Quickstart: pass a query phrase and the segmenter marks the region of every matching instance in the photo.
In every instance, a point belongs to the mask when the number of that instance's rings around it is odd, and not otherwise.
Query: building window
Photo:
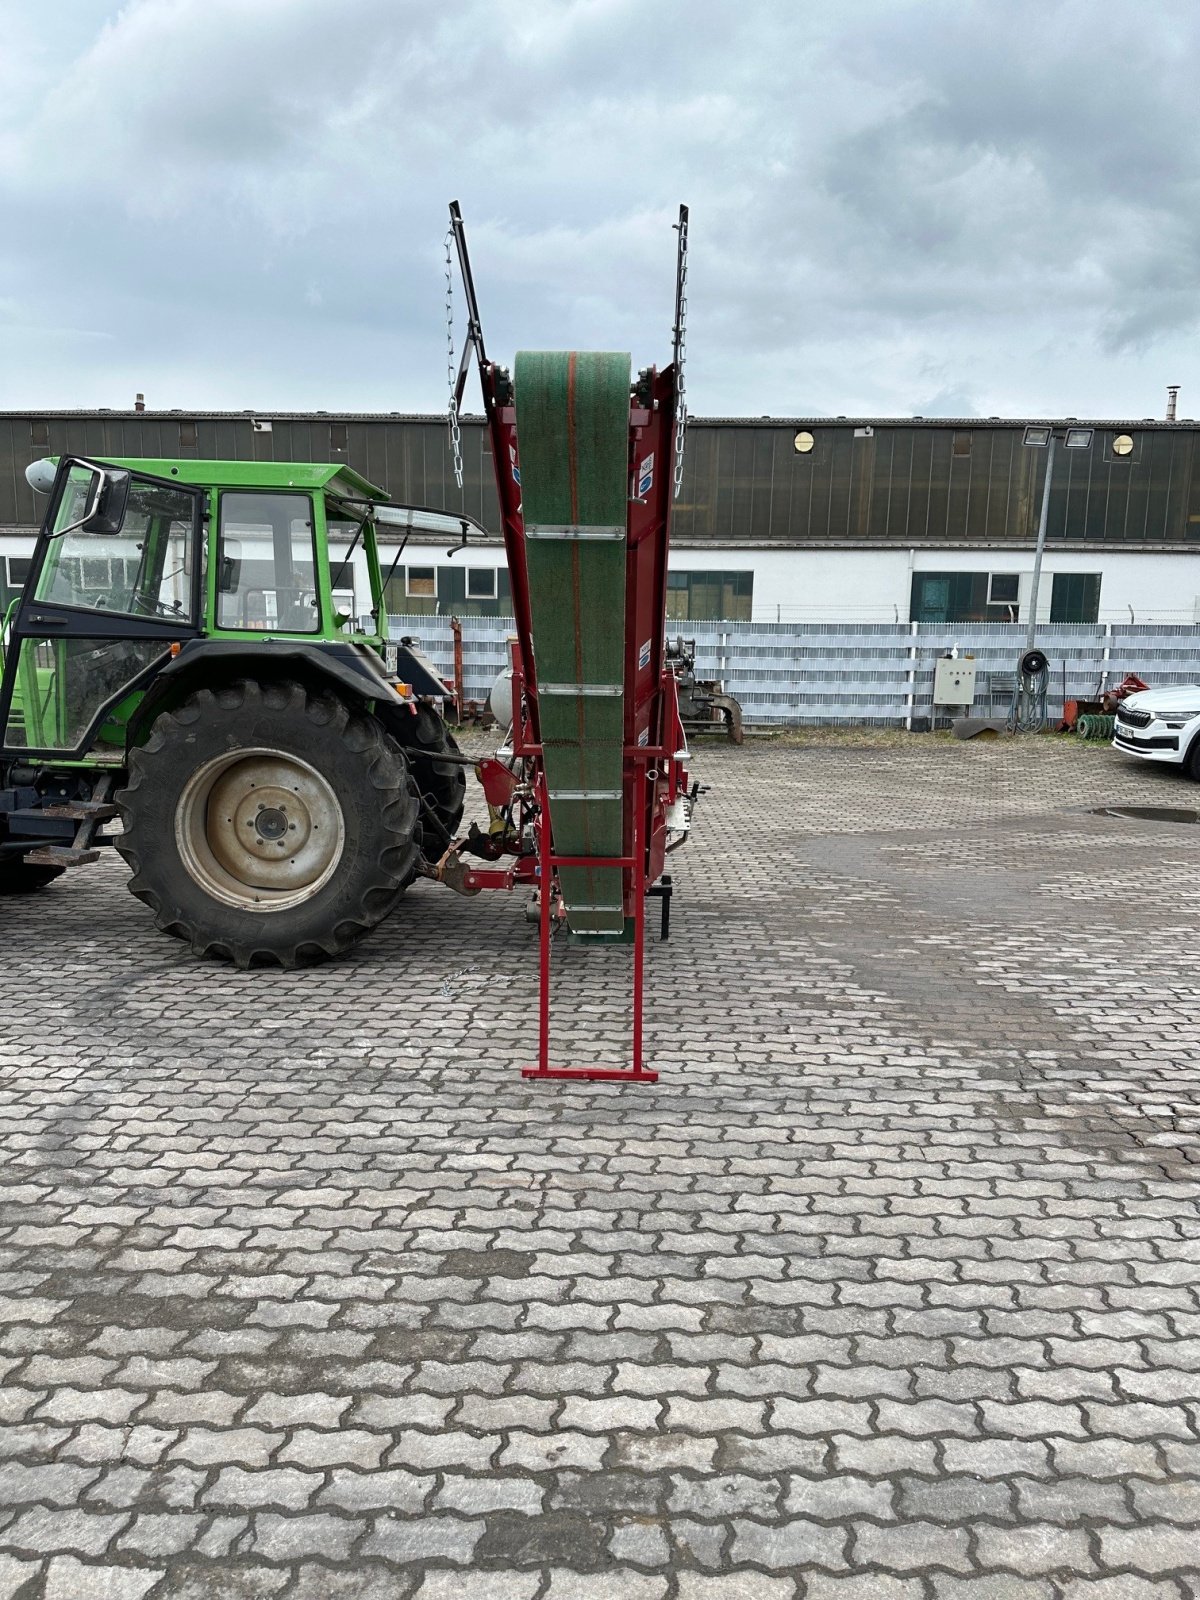
[[[753,573],[749,571],[684,571],[668,573],[667,618],[672,621],[731,620],[750,620],[752,612]]]
[[[477,599],[495,599],[497,594],[496,569],[491,568],[470,567],[466,569],[466,597]]]
[[[996,574],[989,575],[988,605],[1017,606],[1019,599],[1019,574]]]
[[[969,457],[971,453],[971,434],[964,432],[954,433],[953,444],[953,456],[958,457]]]
[[[1098,620],[1101,574],[1075,573],[1055,573],[1053,579],[1050,621],[1066,623],[1094,623]]]
[[[409,598],[436,598],[437,592],[436,568],[432,567],[407,567],[406,572],[406,593]]]
[[[801,430],[796,433],[794,440],[794,448],[796,453],[803,454],[808,454],[813,451],[815,440],[811,431]]]
[[[32,558],[16,556],[6,556],[7,586],[12,591],[20,591],[27,579]]]
[[[331,422],[330,427],[330,447],[333,452],[344,453],[348,450],[348,425],[344,422]]]
[[[179,422],[179,446],[181,450],[197,448],[197,423],[193,420]]]
[[[1016,599],[1000,601],[991,598],[994,584],[998,582],[1003,593],[1006,584],[1015,586],[1018,580],[1016,575],[979,572],[918,572],[913,574],[910,605],[910,620],[917,622],[968,622],[972,621],[1003,622],[1015,620]]]
[[[49,423],[45,420],[30,420],[30,434],[31,446],[35,448],[49,448]]]

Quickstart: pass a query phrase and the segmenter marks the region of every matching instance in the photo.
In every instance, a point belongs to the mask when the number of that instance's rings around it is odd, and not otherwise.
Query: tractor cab
[[[127,724],[144,688],[183,651],[193,659],[196,641],[240,641],[248,648],[288,640],[313,646],[348,645],[371,654],[370,672],[385,657],[386,624],[375,515],[413,525],[414,512],[385,505],[387,494],[344,465],[138,460],[103,462],[66,458],[31,466],[29,480],[51,497],[23,595],[6,620],[4,679],[0,692],[0,748],[11,756],[17,752],[101,761],[124,753]],[[356,586],[354,551],[362,551],[368,584]],[[423,673],[419,692],[441,695],[445,686]]]

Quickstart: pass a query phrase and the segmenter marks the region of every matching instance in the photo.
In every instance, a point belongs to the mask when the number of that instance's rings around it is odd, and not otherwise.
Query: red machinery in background
[[[460,209],[454,202],[449,211],[467,310],[466,336],[451,397],[450,425],[460,486],[459,414],[472,354],[478,363],[506,549],[516,635],[511,647],[512,721],[510,744],[478,767],[493,821],[486,835],[476,828],[450,846],[436,869],[439,878],[463,894],[528,885],[537,887],[540,934],[539,1040],[537,1064],[524,1069],[526,1077],[651,1082],[658,1076],[643,1059],[643,976],[647,895],[662,897],[662,937],[668,935],[671,879],[664,875],[667,852],[686,839],[698,786],[689,787],[686,740],[680,719],[675,674],[668,663],[665,618],[669,522],[673,494],[678,492],[685,421],[683,370],[686,315],[687,207],[679,208],[673,362],[664,370],[644,369],[631,388],[628,416],[628,498],[625,539],[622,789],[623,842],[620,855],[566,852],[556,846],[553,793],[547,782],[541,731],[536,649],[523,517],[516,404],[510,373],[487,357]],[[620,869],[626,940],[632,945],[631,1064],[627,1067],[550,1064],[551,932],[563,912],[560,872],[575,867]]]

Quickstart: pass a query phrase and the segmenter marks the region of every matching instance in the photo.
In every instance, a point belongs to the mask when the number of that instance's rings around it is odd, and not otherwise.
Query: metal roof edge
[[[1172,421],[1154,418],[1030,417],[977,416],[973,417],[873,416],[691,416],[687,419],[692,426],[759,427],[925,427],[967,429],[996,427],[1021,428],[1031,425],[1114,427],[1181,431],[1200,427],[1198,419],[1183,418]],[[446,418],[443,413],[295,411],[226,411],[197,409],[143,410],[63,408],[0,409],[0,420],[48,420],[244,421],[356,423],[416,423],[446,426]],[[482,426],[486,420],[481,414],[462,413],[461,423]]]

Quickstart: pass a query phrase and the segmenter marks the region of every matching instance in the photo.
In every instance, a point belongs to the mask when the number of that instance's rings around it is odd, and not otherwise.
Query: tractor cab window
[[[220,497],[220,543],[217,582],[217,624],[220,628],[302,634],[318,632],[321,623],[316,583],[312,500],[307,495],[291,493],[225,492]]]
[[[117,532],[90,532],[71,526],[83,518],[94,473],[89,467],[72,467],[58,506],[36,588],[36,598],[42,601],[138,618],[191,620],[192,566],[194,547],[194,497],[190,492],[134,478],[131,485],[124,517]]]

